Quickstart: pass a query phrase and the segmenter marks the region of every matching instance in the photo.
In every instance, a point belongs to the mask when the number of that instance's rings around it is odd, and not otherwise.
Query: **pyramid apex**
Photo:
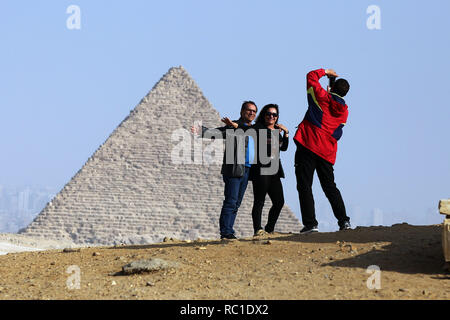
[[[181,66],[175,67],[171,67],[161,78],[159,82],[170,79],[178,78],[181,77],[182,79],[186,79],[193,80],[189,73],[188,73],[184,67],[180,65]],[[158,83],[154,86],[156,87]]]
[[[172,81],[178,82],[178,86],[180,83],[188,81],[189,82],[194,82],[192,78],[189,74],[185,69],[185,68],[180,65],[180,66],[176,67],[172,67],[164,74],[143,99],[145,101],[152,92],[158,89],[158,87],[163,86],[162,90],[165,90],[164,85],[167,83],[174,82]]]
[[[187,73],[186,69],[181,65],[177,67],[175,66],[176,67],[171,67],[168,71],[168,73]]]

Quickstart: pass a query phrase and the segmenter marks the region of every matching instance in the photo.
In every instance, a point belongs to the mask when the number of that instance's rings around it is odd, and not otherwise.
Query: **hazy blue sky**
[[[351,83],[351,91],[346,98],[350,114],[339,145],[335,170],[337,182],[349,210],[357,207],[364,216],[376,207],[387,215],[401,213],[409,223],[420,224],[429,210],[436,210],[439,199],[450,197],[450,148],[449,139],[450,113],[447,99],[450,70],[450,1],[416,1],[358,0],[336,1],[139,1],[34,1],[2,0],[0,4],[0,101],[1,111],[0,140],[0,185],[38,185],[62,188],[138,102],[170,67],[183,65],[201,88],[205,95],[221,114],[236,118],[243,100],[252,99],[261,107],[269,102],[280,105],[280,121],[294,133],[306,110],[305,76],[308,71],[322,67],[333,68]],[[287,203],[298,216],[300,212],[297,196],[293,164],[295,147],[292,143],[290,150],[281,157],[288,177],[283,181]],[[314,187],[319,219],[335,221],[316,179]],[[68,6],[73,4],[81,8],[81,30],[69,30],[66,25]],[[369,30],[365,22],[372,15],[365,12],[370,5],[377,5],[381,11],[381,30]],[[436,212],[435,223],[443,219]]]

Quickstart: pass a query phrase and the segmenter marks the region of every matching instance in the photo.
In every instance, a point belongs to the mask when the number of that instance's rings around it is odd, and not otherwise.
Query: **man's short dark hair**
[[[334,84],[332,88],[331,87],[331,92],[335,93],[340,96],[343,97],[348,93],[350,86],[347,80],[343,79],[337,79]]]
[[[244,101],[241,108],[241,113],[246,109],[248,105],[254,105],[256,108],[256,113],[258,110],[258,108],[255,102],[251,101]]]

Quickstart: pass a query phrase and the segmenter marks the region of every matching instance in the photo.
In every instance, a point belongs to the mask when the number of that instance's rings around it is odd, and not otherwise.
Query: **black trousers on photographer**
[[[295,156],[295,172],[297,181],[297,185],[303,225],[307,227],[319,226],[315,214],[315,209],[312,188],[314,172],[317,171],[318,177],[322,188],[331,205],[334,214],[340,227],[344,223],[350,220],[346,213],[345,206],[340,192],[335,183],[334,172],[333,165],[300,144],[296,142],[297,148]]]

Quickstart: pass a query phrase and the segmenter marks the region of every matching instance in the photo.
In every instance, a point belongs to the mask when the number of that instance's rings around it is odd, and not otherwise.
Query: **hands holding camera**
[[[333,69],[326,69],[325,72],[327,76],[330,80],[330,83],[327,87],[327,92],[330,93],[333,82],[334,84],[334,79],[339,76],[337,74]]]
[[[330,78],[334,77],[334,78],[338,77],[338,74],[332,69],[327,69],[325,70],[325,74],[326,74],[328,78]]]

